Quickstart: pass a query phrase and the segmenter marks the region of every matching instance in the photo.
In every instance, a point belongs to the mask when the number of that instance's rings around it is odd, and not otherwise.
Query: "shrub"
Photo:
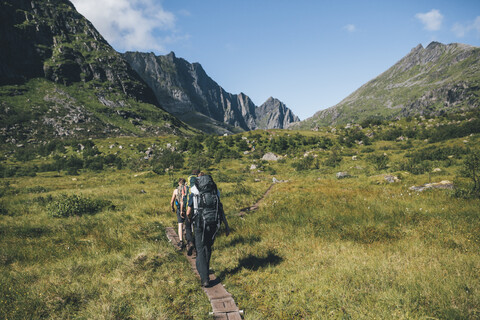
[[[319,166],[318,164],[318,160],[313,157],[312,155],[308,155],[307,157],[304,157],[298,161],[291,164],[292,167],[297,171],[302,171],[311,169],[314,165],[317,170]]]
[[[53,201],[47,205],[47,210],[48,214],[53,217],[60,217],[81,216],[87,214],[91,215],[95,214],[104,208],[109,207],[114,208],[111,202],[107,200],[103,200],[93,199],[76,195],[67,195],[63,194]]]
[[[0,216],[5,216],[10,215],[9,211],[8,210],[3,202],[0,202]]]
[[[471,151],[465,158],[461,172],[463,176],[471,179],[473,183],[472,192],[473,194],[480,195],[480,151]]]
[[[385,154],[378,154],[380,155],[374,154],[369,154],[366,158],[367,161],[374,165],[375,169],[378,170],[382,170],[387,168],[388,160],[389,162],[389,157]]]
[[[325,160],[324,165],[331,167],[335,167],[339,165],[342,159],[337,150],[332,150],[332,151],[328,158]]]
[[[429,161],[424,161],[418,162],[412,159],[408,159],[407,161],[404,161],[396,164],[394,169],[398,171],[407,171],[411,173],[416,175],[423,174],[423,173],[431,171],[433,166],[431,162]]]
[[[158,174],[163,174],[165,171],[165,169],[179,169],[183,168],[184,160],[183,156],[179,153],[169,150],[171,149],[165,149],[162,153],[155,156],[152,160],[152,171]]]
[[[212,163],[211,159],[203,155],[195,155],[197,156],[192,156],[189,158],[188,165],[191,168],[201,168],[202,170],[206,168],[209,168],[212,164]]]

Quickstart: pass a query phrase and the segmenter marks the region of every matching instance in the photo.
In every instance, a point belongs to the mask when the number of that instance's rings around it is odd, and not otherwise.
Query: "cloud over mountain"
[[[166,51],[165,46],[175,38],[174,33],[176,19],[174,14],[164,9],[161,4],[153,0],[72,0],[77,10],[93,23],[103,36],[119,51],[134,50],[158,51],[161,52]]]
[[[418,13],[414,16],[418,19],[423,23],[426,30],[432,31],[436,31],[440,29],[444,18],[440,11],[436,9],[432,9],[432,10],[426,13]]]

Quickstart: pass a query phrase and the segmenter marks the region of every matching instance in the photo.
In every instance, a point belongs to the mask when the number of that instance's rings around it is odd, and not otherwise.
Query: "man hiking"
[[[196,262],[196,267],[201,279],[201,284],[204,288],[209,286],[209,270],[212,246],[214,242],[215,236],[219,228],[222,221],[225,223],[226,231],[226,235],[229,236],[229,227],[219,197],[218,189],[211,176],[200,173],[194,185],[191,189],[191,194],[187,211],[187,216],[192,217],[193,221],[195,237],[195,245],[197,253]]]
[[[176,212],[178,225],[178,231],[179,241],[178,246],[182,249],[186,248],[183,241],[183,225],[185,221],[186,214],[186,203],[184,203],[184,196],[181,195],[185,193],[185,179],[181,177],[178,181],[178,187],[173,190],[172,198],[170,203],[171,205],[172,212]],[[175,209],[174,205],[176,207],[176,211]]]
[[[187,255],[190,256],[192,255],[195,248],[194,244],[193,231],[193,217],[187,215],[185,222],[185,229],[187,244]],[[190,193],[191,188],[195,185],[196,179],[200,171],[196,169],[193,170],[191,175],[187,178],[185,191],[186,193],[184,199],[184,204],[186,208],[191,197],[191,191]]]

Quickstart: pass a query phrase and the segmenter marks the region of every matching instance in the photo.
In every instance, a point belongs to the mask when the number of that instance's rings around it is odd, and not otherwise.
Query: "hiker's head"
[[[199,172],[198,174],[199,178],[200,176],[204,176],[206,174],[203,172]]]
[[[192,171],[192,175],[197,176],[199,176],[197,175],[201,172],[200,171],[199,169],[195,169]]]
[[[184,185],[186,180],[184,178],[180,178],[178,181],[179,186],[180,185]]]

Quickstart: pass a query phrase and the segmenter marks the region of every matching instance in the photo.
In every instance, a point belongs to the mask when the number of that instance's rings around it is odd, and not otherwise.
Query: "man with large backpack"
[[[220,227],[222,220],[225,224],[227,237],[229,233],[229,227],[220,201],[218,189],[211,176],[200,173],[196,180],[195,184],[191,189],[191,196],[188,205],[187,216],[192,217],[193,221],[195,237],[195,245],[197,253],[196,262],[196,267],[201,279],[201,284],[204,288],[209,286],[209,270],[212,246],[216,235]]]
[[[195,248],[194,244],[193,231],[193,217],[187,215],[185,222],[185,229],[187,244],[187,255],[190,256],[192,255]],[[187,207],[191,196],[190,190],[195,184],[196,179],[200,171],[196,169],[192,171],[192,174],[187,179],[186,184],[186,188],[184,188],[184,201],[185,207]]]
[[[186,215],[186,203],[184,203],[184,198],[183,194],[185,193],[185,179],[181,178],[178,181],[178,187],[173,190],[171,201],[171,206],[172,212],[176,212],[178,225],[178,231],[179,241],[178,245],[182,250],[185,246],[183,240],[183,226],[185,221]],[[174,205],[176,205],[176,211],[175,209]]]

